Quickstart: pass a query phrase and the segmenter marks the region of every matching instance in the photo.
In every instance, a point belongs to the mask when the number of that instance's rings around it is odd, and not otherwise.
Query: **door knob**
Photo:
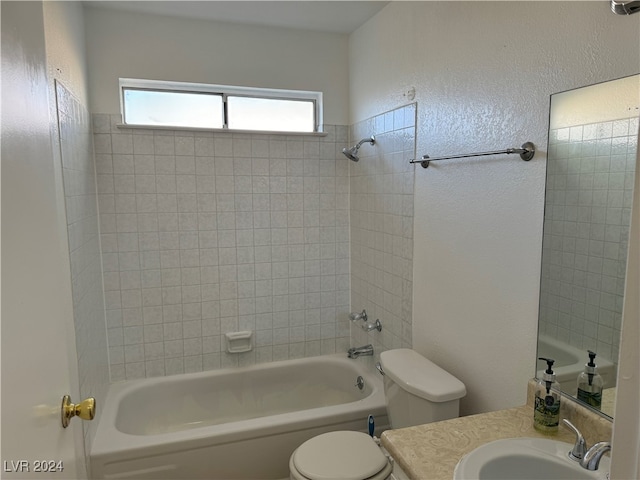
[[[78,404],[73,404],[69,395],[65,395],[62,400],[61,413],[62,426],[65,428],[69,425],[70,420],[75,416],[77,416],[85,420],[91,420],[94,418],[95,414],[96,403],[95,398],[91,397],[84,400]]]

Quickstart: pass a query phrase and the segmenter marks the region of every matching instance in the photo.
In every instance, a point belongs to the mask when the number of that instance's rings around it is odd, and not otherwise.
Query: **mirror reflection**
[[[538,357],[549,357],[555,360],[554,370],[563,391],[584,401],[605,414],[613,416],[630,220],[637,152],[640,97],[640,74],[629,77],[552,95],[551,99],[539,318]],[[539,378],[545,363],[538,360],[536,369]],[[597,373],[602,377],[604,388],[599,394]],[[596,354],[594,362],[590,362],[588,349]],[[596,363],[595,374],[593,367],[585,367],[589,363]]]

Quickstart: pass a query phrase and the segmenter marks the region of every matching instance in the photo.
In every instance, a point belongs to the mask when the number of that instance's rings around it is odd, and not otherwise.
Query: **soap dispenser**
[[[558,430],[560,411],[560,395],[559,390],[560,386],[552,369],[554,363],[554,359],[541,357],[539,359],[547,362],[547,368],[542,375],[542,379],[539,379],[535,389],[534,420],[534,428],[542,433],[549,434],[555,434]]]
[[[603,384],[604,384],[602,377],[596,371],[597,366],[594,361],[596,353],[588,349],[589,361],[585,366],[584,372],[580,373],[577,380],[577,398],[593,408],[601,409]]]

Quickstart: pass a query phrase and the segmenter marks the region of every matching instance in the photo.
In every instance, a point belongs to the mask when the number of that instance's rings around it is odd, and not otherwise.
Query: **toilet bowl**
[[[392,428],[400,428],[454,418],[459,415],[459,401],[466,393],[465,384],[432,362],[410,349],[396,349],[383,352],[379,357],[384,376],[384,388],[388,414]],[[394,467],[371,437],[361,432],[345,431],[338,431],[323,434],[306,441],[292,453],[289,463],[291,480],[380,480],[389,478]]]

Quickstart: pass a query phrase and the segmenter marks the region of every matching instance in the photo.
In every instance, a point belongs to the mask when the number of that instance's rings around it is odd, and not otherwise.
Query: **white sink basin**
[[[610,467],[610,461],[609,457],[602,457],[598,471],[589,471],[583,468],[575,461],[568,458],[568,453],[574,445],[554,440],[538,438],[513,438],[494,441],[480,446],[463,457],[456,466],[454,473],[454,480],[559,480],[563,479],[580,480],[606,480]]]

